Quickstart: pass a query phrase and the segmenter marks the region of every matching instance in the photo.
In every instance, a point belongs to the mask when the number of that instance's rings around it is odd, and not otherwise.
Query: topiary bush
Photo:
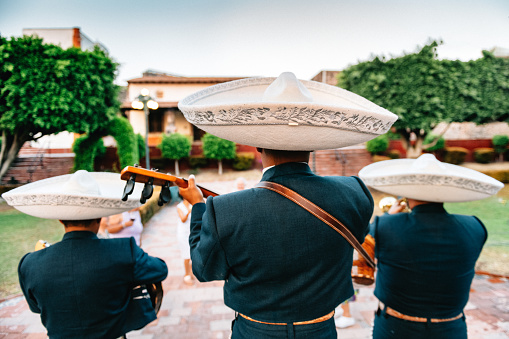
[[[194,155],[189,157],[189,164],[192,169],[196,169],[206,167],[208,164],[208,159],[204,157],[201,155]]]
[[[206,158],[218,160],[218,173],[222,176],[222,159],[234,159],[236,154],[236,145],[234,142],[223,139],[213,135],[207,132],[202,138],[202,142],[203,154]]]
[[[486,164],[489,163],[494,162],[495,156],[495,152],[493,148],[478,148],[474,149],[474,160],[478,163]]]
[[[377,154],[381,154],[385,152],[388,149],[389,145],[389,138],[387,134],[383,134],[375,138],[368,141],[367,140],[366,147],[367,151],[373,155]]]
[[[378,162],[387,160],[391,160],[391,158],[387,156],[381,155],[373,155],[372,158],[372,162]]]
[[[392,149],[394,150],[390,150],[387,152],[387,156],[392,159],[397,159],[401,158],[401,152],[398,150],[396,149]]]
[[[121,168],[134,165],[139,160],[138,151],[138,144],[132,126],[126,118],[119,116],[115,116],[106,128],[97,130],[92,133],[86,134],[75,140],[72,147],[73,151],[76,155],[74,161],[73,172],[82,169],[89,171],[93,171],[94,167],[94,161],[98,150],[101,151],[101,145],[104,146],[101,137],[109,135],[113,136],[117,144],[117,153]]]
[[[509,136],[505,135],[495,135],[492,139],[492,144],[493,142],[494,149],[499,155],[499,161],[503,161],[504,153],[506,152],[508,144],[509,144]]]
[[[180,175],[178,161],[183,158],[189,156],[192,147],[190,139],[186,136],[179,133],[173,133],[169,135],[163,135],[161,143],[158,146],[161,150],[162,157],[174,160],[175,162],[175,172],[177,176]]]
[[[449,163],[453,164],[458,165],[464,162],[466,157],[468,153],[468,149],[461,147],[446,147],[444,150],[444,157],[443,161]]]
[[[482,173],[492,177],[497,180],[504,183],[509,183],[509,170],[504,170],[501,169],[497,170],[490,170],[482,171]]]
[[[251,168],[256,155],[252,152],[240,152],[235,155],[236,156],[233,161],[233,168],[236,170],[240,171],[247,170]]]
[[[94,162],[101,144],[104,149],[104,144],[101,138],[95,135],[82,135],[74,141],[72,146],[72,150],[75,155],[74,160],[74,164],[71,172],[75,172],[79,170],[85,170],[90,172],[94,172]]]
[[[143,158],[145,157],[146,151],[145,144],[145,140],[143,136],[141,134],[137,133],[135,136],[137,142],[138,154],[138,161]]]
[[[113,136],[115,138],[117,145],[117,152],[121,168],[133,165],[139,161],[138,150],[138,144],[132,126],[127,118],[116,116],[111,122],[105,132],[104,136],[109,135]]]
[[[426,148],[426,150],[430,152],[442,150],[445,148],[445,140],[443,137],[435,135],[430,133],[431,134],[426,135],[426,136],[423,141],[423,145],[426,145],[434,143],[434,144]]]

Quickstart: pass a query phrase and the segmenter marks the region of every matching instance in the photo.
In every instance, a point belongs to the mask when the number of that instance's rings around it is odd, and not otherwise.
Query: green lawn
[[[7,208],[4,203],[0,203],[0,256],[1,260],[0,269],[0,300],[8,296],[21,292],[18,284],[17,271],[17,266],[22,256],[26,253],[34,251],[35,244],[40,239],[53,243],[61,240],[64,233],[64,227],[56,220],[41,219],[29,216],[11,208]]]
[[[445,204],[446,210],[450,213],[473,215],[477,216],[484,224],[488,231],[488,239],[484,247],[480,258],[478,261],[476,269],[493,273],[509,276],[509,185],[505,185],[505,187],[495,196],[485,199],[471,202],[459,203],[449,203]]]

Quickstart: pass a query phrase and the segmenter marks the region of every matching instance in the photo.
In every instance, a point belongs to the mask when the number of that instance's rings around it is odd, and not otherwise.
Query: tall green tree
[[[0,178],[5,174],[25,142],[38,139],[43,136],[64,131],[79,133],[89,133],[105,127],[118,111],[120,104],[117,99],[118,87],[113,83],[118,65],[97,47],[92,51],[83,51],[78,48],[70,48],[65,50],[58,46],[43,43],[41,38],[25,36],[19,38],[0,38],[0,130],[2,137],[0,156]]]
[[[439,122],[459,122],[468,121],[480,124],[496,121],[509,121],[509,59],[496,58],[489,52],[483,50],[483,58],[465,62],[457,60],[437,60],[436,51],[439,42],[433,41],[414,53],[387,60],[382,57],[376,57],[372,60],[351,66],[340,73],[337,85],[358,94],[391,111],[399,116],[393,127],[404,139],[409,154],[420,155],[424,138]]]
[[[207,133],[201,138],[202,142],[203,154],[205,158],[214,159],[218,160],[218,174],[222,175],[223,171],[222,162],[223,159],[231,159],[235,158],[236,152],[236,145],[234,142],[223,139],[208,133]]]
[[[161,149],[161,154],[164,158],[173,159],[175,167],[175,175],[180,176],[179,167],[179,160],[190,155],[191,150],[192,146],[189,138],[179,133],[173,133],[169,135],[163,135],[161,144],[157,147]]]

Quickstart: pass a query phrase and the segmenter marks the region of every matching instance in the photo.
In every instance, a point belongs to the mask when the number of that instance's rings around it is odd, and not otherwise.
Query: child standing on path
[[[187,200],[183,199],[177,206],[177,210],[179,217],[179,221],[177,227],[177,238],[179,246],[181,253],[181,257],[184,261],[185,274],[184,278],[184,282],[189,285],[192,285],[194,282],[194,278],[192,272],[192,268],[191,264],[189,243],[190,227],[190,216],[192,207]]]

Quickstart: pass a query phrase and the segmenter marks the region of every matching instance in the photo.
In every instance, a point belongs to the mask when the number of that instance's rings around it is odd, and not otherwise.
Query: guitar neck
[[[121,179],[126,181],[133,177],[134,177],[135,182],[146,183],[152,180],[152,184],[158,186],[163,186],[168,183],[170,187],[175,185],[182,188],[188,188],[188,182],[186,179],[168,174],[133,166],[126,166],[121,172]],[[201,186],[197,184],[197,186],[202,192],[205,197],[212,196],[216,196],[220,194]]]

